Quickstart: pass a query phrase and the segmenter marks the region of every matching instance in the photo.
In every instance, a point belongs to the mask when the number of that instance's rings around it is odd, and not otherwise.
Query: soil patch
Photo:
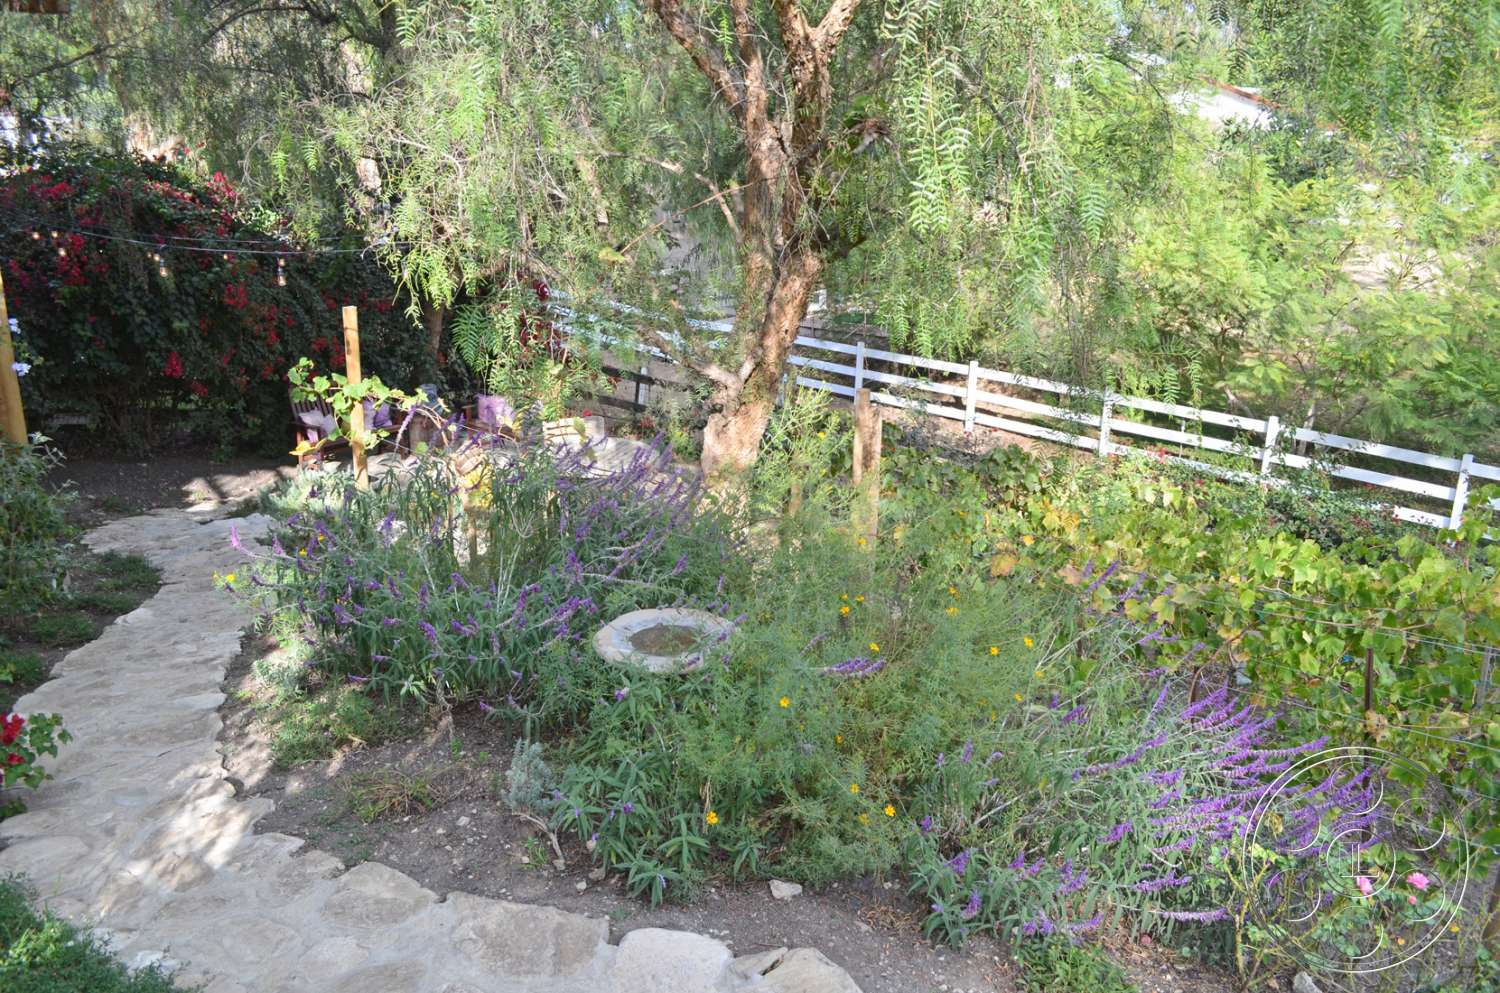
[[[234,505],[255,498],[262,489],[296,474],[296,464],[290,457],[275,459],[253,456],[236,456],[226,460],[214,460],[207,448],[188,448],[131,458],[91,454],[70,457],[50,475],[53,484],[71,483],[76,497],[69,514],[75,525],[93,527],[104,522],[158,508],[189,508],[206,504]]]

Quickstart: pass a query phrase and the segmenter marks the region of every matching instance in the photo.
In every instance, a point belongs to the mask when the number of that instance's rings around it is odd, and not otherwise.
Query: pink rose
[[[1358,888],[1363,895],[1369,898],[1373,893],[1373,887],[1370,879],[1365,876],[1361,875],[1356,877],[1356,883]]]
[[[1418,902],[1415,895],[1408,895],[1407,902],[1411,905],[1415,906]]]
[[[1431,881],[1423,873],[1419,872],[1413,872],[1406,877],[1406,881],[1416,889],[1425,891]]]

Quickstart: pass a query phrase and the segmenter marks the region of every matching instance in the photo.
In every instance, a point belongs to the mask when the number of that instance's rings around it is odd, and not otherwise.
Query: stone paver
[[[177,968],[180,981],[216,993],[734,993],[757,990],[805,993],[859,993],[847,973],[810,948],[735,958],[722,942],[694,934],[643,928],[612,947],[603,919],[455,893],[440,897],[389,866],[368,862],[352,868],[288,835],[255,833],[255,823],[275,806],[269,799],[236,800],[218,752],[220,687],[251,615],[243,601],[212,587],[212,574],[238,564],[228,540],[232,526],[248,544],[266,533],[267,518],[207,519],[186,511],[162,511],[105,525],[86,537],[92,548],[145,553],[163,570],[163,586],[156,596],[57,664],[53,679],[17,703],[19,712],[58,711],[75,738],[49,766],[56,778],[28,799],[29,812],[0,823],[0,873],[25,873],[53,911],[95,928],[122,960],[135,966],[158,963]]]

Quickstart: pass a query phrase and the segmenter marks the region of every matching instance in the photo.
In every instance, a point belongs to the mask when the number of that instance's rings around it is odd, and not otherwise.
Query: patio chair
[[[300,400],[289,396],[296,431],[298,467],[303,468],[314,458],[320,466],[326,453],[348,445],[347,439],[333,437],[337,425],[331,405],[322,400]]]

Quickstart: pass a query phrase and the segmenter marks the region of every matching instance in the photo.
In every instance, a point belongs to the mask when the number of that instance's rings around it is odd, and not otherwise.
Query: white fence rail
[[[1139,439],[1223,454],[1246,461],[1244,468],[1207,463],[1157,446],[1165,458],[1226,479],[1283,486],[1288,481],[1273,474],[1276,468],[1318,468],[1333,477],[1395,492],[1389,504],[1395,519],[1440,528],[1457,528],[1461,522],[1472,479],[1500,482],[1500,466],[1477,462],[1471,453],[1455,458],[1281,424],[1275,415],[1264,419],[1097,391],[1000,370],[868,348],[863,340],[850,343],[800,335],[790,358],[798,385],[852,398],[860,388],[869,388],[875,403],[961,423],[964,431],[987,427],[1109,455],[1142,455],[1142,448],[1120,439]],[[1444,481],[1436,482],[1344,463],[1348,456],[1421,467]],[[663,350],[603,334],[596,328],[584,332],[602,344],[633,349],[670,362]],[[1068,407],[993,390],[993,385],[1068,399]],[[1178,420],[1176,429],[1132,417],[1131,412]],[[730,321],[694,322],[703,329],[728,332]],[[1396,502],[1418,495],[1434,506],[1427,510]],[[903,367],[929,374],[904,375],[891,367]],[[1206,425],[1231,435],[1204,433]],[[1312,454],[1293,454],[1293,444]],[[1500,511],[1500,499],[1489,504]]]

